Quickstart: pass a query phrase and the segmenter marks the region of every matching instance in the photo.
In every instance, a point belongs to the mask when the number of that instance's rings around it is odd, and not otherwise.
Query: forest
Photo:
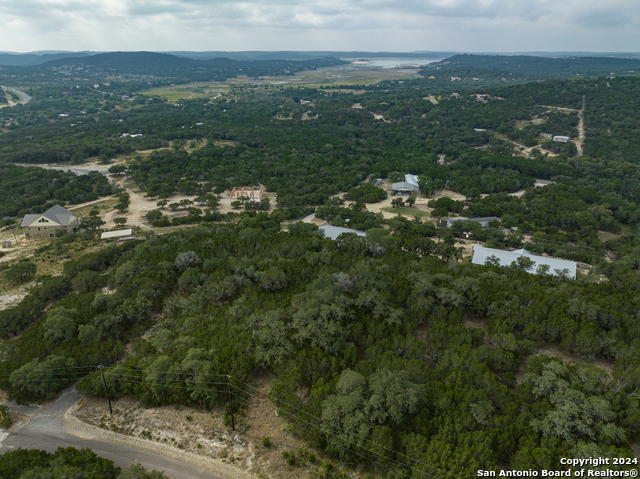
[[[555,276],[529,275],[521,265],[473,267],[429,248],[431,232],[400,228],[394,233],[373,228],[365,239],[350,236],[337,241],[320,239],[310,227],[283,234],[272,227],[274,222],[266,213],[247,213],[235,226],[208,225],[100,250],[64,264],[64,276],[46,279],[18,307],[0,312],[3,332],[11,333],[16,316],[34,321],[5,353],[4,368],[14,372],[3,374],[0,386],[18,400],[49,398],[81,376],[78,389],[87,395],[105,394],[96,364],[107,364],[106,381],[113,396],[133,396],[149,406],[175,403],[208,407],[225,403],[228,394],[211,386],[219,375],[231,374],[237,400],[250,400],[253,391],[242,384],[267,371],[277,376],[270,398],[282,413],[313,446],[348,461],[389,468],[401,476],[424,477],[424,463],[461,477],[473,477],[476,469],[506,464],[511,468],[561,468],[559,458],[589,454],[631,458],[629,443],[640,432],[640,404],[635,392],[640,386],[640,364],[634,352],[640,344],[635,297],[640,280],[612,275],[610,282],[574,281]],[[566,366],[560,359],[534,353],[551,342],[567,353],[611,362],[615,381],[603,370],[585,363]],[[90,241],[86,234],[54,241],[37,254],[62,255],[72,241]],[[162,318],[149,339],[140,338],[158,314]],[[470,319],[486,323],[486,329],[467,325]],[[123,355],[129,342],[135,354]]]
[[[0,110],[6,127],[0,135],[0,215],[17,216],[54,202],[74,203],[114,193],[103,175],[81,176],[17,166],[13,163],[81,163],[91,157],[105,164],[128,157],[116,171],[160,205],[146,215],[149,227],[195,225],[159,236],[150,229],[136,241],[100,247],[96,231],[80,231],[35,248],[33,257],[0,267],[0,279],[15,284],[37,283],[20,303],[0,312],[1,388],[18,401],[48,400],[75,381],[81,393],[102,398],[105,388],[95,366],[103,364],[109,394],[137,399],[147,406],[174,404],[208,409],[227,406],[229,393],[215,384],[228,375],[239,418],[257,393],[251,386],[256,377],[272,377],[269,399],[297,435],[323,454],[388,478],[475,477],[477,469],[565,469],[561,457],[631,457],[640,435],[640,299],[638,95],[640,84],[636,75],[614,75],[555,79],[573,66],[557,64],[544,81],[533,81],[524,67],[515,80],[502,80],[505,70],[478,63],[462,80],[452,80],[450,71],[436,70],[413,80],[324,88],[232,85],[220,98],[171,101],[140,95],[131,103],[118,97],[144,88],[140,81],[114,81],[97,89],[87,83],[30,85],[34,100],[23,106]],[[590,271],[573,280],[560,275],[530,274],[526,263],[471,265],[456,242],[467,238],[503,249],[521,248],[586,263]],[[419,175],[424,194],[453,190],[459,197],[430,199],[432,222],[398,216],[389,219],[366,209],[387,197],[373,180],[402,181],[406,172]],[[259,185],[276,195],[276,210],[268,211],[260,204],[223,214],[216,211],[217,195],[236,186]],[[365,231],[367,236],[343,235],[336,241],[324,238],[315,224],[295,222],[314,211],[318,218]],[[199,198],[187,215],[169,221],[160,204],[178,193]],[[558,149],[544,135],[578,136],[579,110],[584,114],[585,137],[582,157],[573,143]],[[483,230],[473,220],[446,227],[437,219],[454,216],[501,218]],[[63,262],[61,275],[35,276],[38,261]],[[63,459],[47,456],[53,467],[65,467]],[[121,473],[101,463],[109,478]],[[493,70],[474,86],[474,75]],[[92,252],[69,258],[78,249]]]
[[[30,213],[41,213],[56,204],[76,204],[91,201],[114,193],[114,188],[102,174],[93,172],[79,177],[73,173],[54,170],[47,170],[35,167],[24,167],[6,164],[0,166],[0,219],[23,216]]]

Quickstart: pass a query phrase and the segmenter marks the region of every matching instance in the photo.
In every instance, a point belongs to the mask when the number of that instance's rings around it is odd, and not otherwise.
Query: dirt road
[[[583,146],[585,138],[584,118],[584,114],[586,103],[586,95],[583,95],[583,101],[581,111],[580,109],[578,113],[579,121],[578,126],[579,138],[576,140],[574,140],[577,150],[577,156],[582,157],[583,155]]]

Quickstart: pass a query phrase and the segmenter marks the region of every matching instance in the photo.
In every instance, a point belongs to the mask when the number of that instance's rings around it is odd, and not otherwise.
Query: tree
[[[128,210],[129,204],[127,203],[122,202],[117,204],[113,207],[121,213],[123,213]]]
[[[188,251],[186,252],[182,252],[178,254],[175,261],[175,265],[180,271],[184,271],[190,267],[195,267],[201,264],[201,260],[199,256],[193,251]]]
[[[408,199],[407,197],[406,204],[407,204],[411,207],[413,207],[416,202],[416,197],[412,195]]]
[[[11,385],[19,397],[26,398],[31,398],[36,397],[50,399],[56,396],[57,392],[69,383],[74,381],[78,374],[73,371],[77,363],[72,359],[55,355],[49,355],[42,362],[37,358],[28,363],[11,373],[10,380]]]
[[[106,223],[97,215],[93,215],[92,216],[90,212],[90,216],[86,216],[80,219],[80,227],[89,230],[94,231],[101,228],[100,227]]]
[[[166,200],[162,200],[158,202],[157,201],[157,206],[162,209],[163,208],[168,204],[168,201]]]
[[[21,284],[31,280],[34,278],[37,270],[37,265],[29,260],[22,260],[9,268],[5,273],[5,277],[10,281],[16,284]]]
[[[115,165],[108,169],[109,173],[116,175],[120,175],[124,173],[126,170],[127,169],[126,166],[122,165]]]
[[[43,326],[44,330],[44,338],[49,339],[55,342],[62,342],[70,340],[75,336],[76,330],[76,326],[75,322],[79,316],[77,309],[67,309],[63,307],[59,307],[48,311],[47,318]]]
[[[218,186],[214,188],[212,192],[220,199],[221,195],[224,193],[225,189],[224,187]]]
[[[127,218],[125,217],[117,217],[119,218],[114,218],[114,223],[119,226],[127,223]]]
[[[394,198],[391,203],[393,208],[403,207],[404,205],[405,204],[403,199],[401,198]]]

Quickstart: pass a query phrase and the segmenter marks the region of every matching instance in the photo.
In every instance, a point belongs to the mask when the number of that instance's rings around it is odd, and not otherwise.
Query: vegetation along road
[[[65,413],[75,404],[79,401],[80,397],[72,388],[67,390],[54,402],[45,408],[28,423],[19,430],[8,435],[0,445],[0,454],[20,448],[39,449],[54,452],[59,447],[67,447],[72,446],[78,448],[89,447],[98,455],[114,461],[115,465],[124,468],[137,463],[150,470],[163,470],[167,476],[178,479],[198,478],[211,479],[219,479],[219,477],[204,469],[193,465],[184,463],[148,452],[117,444],[102,441],[95,439],[83,439],[65,431],[64,420]]]

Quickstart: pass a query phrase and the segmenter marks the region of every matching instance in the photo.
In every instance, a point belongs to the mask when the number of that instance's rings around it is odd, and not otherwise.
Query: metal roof
[[[480,265],[484,265],[487,259],[492,256],[496,258],[501,266],[509,266],[519,258],[525,256],[534,262],[534,265],[527,271],[536,275],[536,269],[541,265],[549,265],[549,274],[558,275],[557,271],[561,271],[565,269],[569,270],[569,275],[572,279],[576,278],[577,263],[570,261],[534,255],[524,249],[513,251],[500,250],[478,246],[474,246],[473,251],[472,264]]]
[[[416,187],[419,187],[419,178],[417,175],[409,174],[405,174],[405,182],[410,184]]]
[[[418,187],[411,184],[412,183],[404,182],[400,182],[396,183],[393,183],[392,188],[392,190],[396,191],[398,190],[417,191]]]
[[[132,229],[126,229],[124,230],[120,230],[108,232],[105,232],[101,234],[101,239],[106,239],[132,235]]]
[[[366,232],[358,230],[348,228],[338,227],[330,225],[325,225],[318,228],[324,232],[326,238],[336,240],[341,234],[346,233],[354,233],[359,236],[366,236]]]
[[[39,214],[27,214],[24,218],[21,227],[27,226],[35,220],[41,216],[47,217],[46,218],[55,222],[62,226],[67,226],[72,222],[72,218],[76,218],[72,212],[63,207],[59,205],[55,205],[43,213]]]

